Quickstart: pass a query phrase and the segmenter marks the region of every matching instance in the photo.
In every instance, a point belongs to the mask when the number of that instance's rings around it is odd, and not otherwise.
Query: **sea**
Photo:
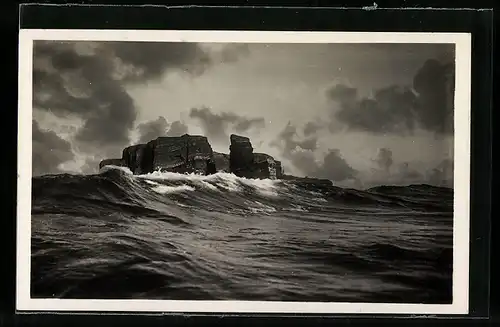
[[[227,172],[206,176],[156,172],[145,175],[134,175],[125,168],[107,166],[96,175],[59,174],[34,177],[32,181],[31,294],[33,298],[98,299],[224,300],[401,303],[447,304],[452,303],[453,219],[453,189],[428,185],[384,186],[361,190],[339,188],[329,181],[309,180],[257,180],[241,178]]]

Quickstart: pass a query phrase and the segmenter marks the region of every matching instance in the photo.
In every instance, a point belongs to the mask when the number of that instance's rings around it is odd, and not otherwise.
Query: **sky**
[[[119,158],[124,147],[154,139],[159,136],[177,136],[186,133],[207,136],[214,150],[229,153],[229,135],[233,133],[250,137],[255,152],[267,153],[282,161],[286,174],[331,179],[337,186],[366,188],[378,185],[403,185],[421,183],[443,186],[453,186],[453,106],[455,53],[453,44],[285,44],[125,42],[91,41],[35,41],[33,64],[33,174],[76,173],[90,174],[98,172],[99,161],[106,158]]]

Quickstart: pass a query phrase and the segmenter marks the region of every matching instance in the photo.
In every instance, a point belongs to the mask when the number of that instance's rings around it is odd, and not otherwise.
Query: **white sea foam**
[[[188,191],[193,191],[196,189],[192,187],[187,185],[173,186],[159,185],[151,189],[154,191],[161,194],[167,194],[180,193]]]
[[[278,180],[264,179],[251,179],[241,178],[240,181],[244,184],[248,186],[250,186],[256,189],[256,191],[266,196],[277,196],[280,183],[280,181]]]
[[[209,175],[189,174],[183,174],[168,172],[162,172],[156,171],[154,172],[137,176],[138,178],[142,178],[148,180],[159,180],[182,181],[188,181],[206,188],[213,190],[218,190],[217,186],[231,192],[237,192],[242,190],[241,186],[244,185],[254,188],[258,192],[266,196],[277,196],[279,187],[282,183],[280,180],[262,179],[248,179],[243,177],[239,177],[230,173],[218,173]]]
[[[214,185],[208,182],[204,181],[199,181],[199,183],[198,184],[203,187],[214,191],[219,191],[219,189]]]

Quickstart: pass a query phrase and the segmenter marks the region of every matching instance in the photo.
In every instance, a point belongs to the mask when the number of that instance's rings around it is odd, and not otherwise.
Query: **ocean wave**
[[[279,210],[310,212],[356,207],[358,211],[367,208],[397,208],[401,211],[428,212],[442,212],[449,215],[452,211],[453,194],[441,188],[426,187],[427,192],[425,196],[420,188],[414,186],[400,187],[397,193],[393,187],[379,188],[366,191],[340,188],[324,181],[300,180],[247,179],[228,173],[218,173],[211,175],[182,174],[167,172],[157,172],[141,175],[133,175],[127,168],[110,166],[106,166],[96,175],[61,175],[57,178],[42,177],[34,178],[33,189],[36,197],[57,196],[62,198],[81,197],[91,200],[99,200],[113,202],[124,202],[140,206],[150,207],[151,205],[176,203],[189,207],[204,207],[213,210],[261,212],[261,208],[254,203],[259,202]],[[246,199],[251,201],[252,205],[245,204]]]
[[[349,301],[366,301],[432,303],[447,303],[451,302],[452,225],[452,191],[432,187],[382,188],[365,191],[339,188],[329,182],[309,179],[283,180],[254,180],[223,173],[206,176],[156,172],[144,175],[133,175],[128,169],[108,166],[95,175],[67,175],[33,177],[32,226],[32,297],[154,299]]]

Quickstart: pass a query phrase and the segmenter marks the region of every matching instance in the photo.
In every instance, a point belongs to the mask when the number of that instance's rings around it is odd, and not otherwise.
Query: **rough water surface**
[[[159,173],[137,176],[116,167],[105,167],[98,175],[50,175],[33,178],[31,291],[34,298],[222,300],[371,302],[386,303],[452,303],[453,189],[421,185],[379,187],[364,191],[343,189],[321,181],[250,180],[223,173],[206,176]]]

